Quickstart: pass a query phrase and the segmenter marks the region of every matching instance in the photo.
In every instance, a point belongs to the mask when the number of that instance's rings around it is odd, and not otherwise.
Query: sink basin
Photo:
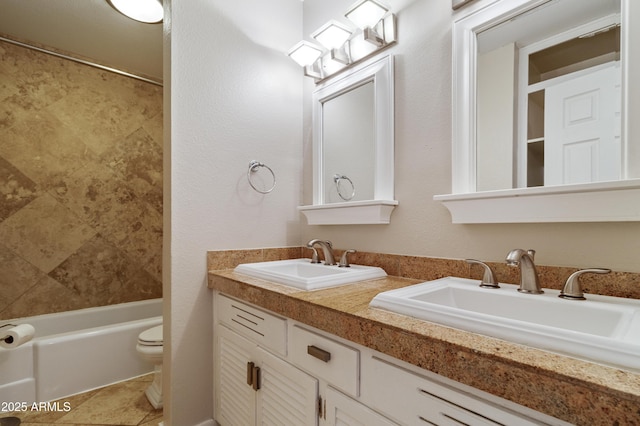
[[[370,306],[449,326],[538,348],[618,367],[640,371],[640,300],[594,295],[587,295],[587,301],[572,301],[558,298],[559,290],[544,289],[545,293],[540,295],[524,294],[516,291],[519,286],[501,283],[499,289],[488,289],[479,287],[479,281],[453,277],[441,279],[381,293],[372,300]]]
[[[314,290],[337,286],[365,280],[380,278],[387,275],[385,271],[378,267],[355,265],[348,267],[329,266],[322,264],[312,264],[309,259],[286,260],[240,264],[234,270],[235,272],[304,290]]]

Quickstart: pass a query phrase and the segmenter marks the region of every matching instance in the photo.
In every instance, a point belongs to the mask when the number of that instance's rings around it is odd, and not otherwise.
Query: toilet
[[[149,401],[154,408],[159,409],[163,407],[162,394],[162,373],[163,351],[163,333],[162,324],[143,331],[139,334],[136,348],[142,359],[154,365],[154,378],[152,383],[147,389],[145,393]]]

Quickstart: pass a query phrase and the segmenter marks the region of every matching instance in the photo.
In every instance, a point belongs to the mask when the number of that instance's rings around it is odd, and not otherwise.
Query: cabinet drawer
[[[367,360],[362,386],[367,389],[367,403],[406,425],[459,425],[463,424],[476,425],[538,425],[541,424],[525,416],[445,385],[416,374],[374,356]]]
[[[284,356],[286,356],[286,338],[287,332],[286,319],[277,316],[220,294],[217,303],[217,309],[218,321],[226,325],[231,329],[261,346]]]
[[[294,324],[292,328],[289,349],[292,362],[314,375],[323,378],[330,384],[350,395],[358,397],[359,393],[360,363],[360,355],[359,351],[343,344],[298,326]]]

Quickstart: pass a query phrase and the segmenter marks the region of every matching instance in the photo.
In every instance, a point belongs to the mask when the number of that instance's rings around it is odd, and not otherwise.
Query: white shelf
[[[434,200],[442,202],[451,214],[453,223],[538,223],[561,222],[601,222],[640,221],[640,178],[625,181],[528,188],[522,188],[493,191],[440,195],[434,196]]]
[[[399,203],[395,200],[370,200],[368,201],[360,201],[317,205],[299,206],[298,208],[306,217],[309,225],[339,225],[362,224],[386,224],[390,223],[390,217],[393,210]]]

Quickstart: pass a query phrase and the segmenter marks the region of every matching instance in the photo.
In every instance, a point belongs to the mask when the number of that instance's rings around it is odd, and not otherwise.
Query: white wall
[[[391,216],[391,225],[331,226],[304,226],[303,241],[317,237],[331,240],[336,247],[387,253],[454,258],[472,257],[490,261],[502,261],[511,248],[533,248],[537,250],[536,259],[539,264],[580,267],[602,266],[622,271],[640,272],[640,223],[549,224],[453,225],[447,209],[432,199],[433,195],[451,193],[451,27],[454,17],[484,2],[479,0],[456,13],[451,11],[451,1],[409,0],[388,0],[398,17],[398,45],[390,50],[396,56],[395,75],[395,192],[399,205]],[[304,0],[305,23],[304,34],[308,35],[332,17],[340,17],[353,2],[349,0]],[[311,128],[310,97],[314,85],[305,83],[304,128]],[[304,203],[310,204],[312,199],[311,176],[305,169]],[[305,132],[305,168],[310,168],[311,133]]]
[[[171,194],[166,196],[165,295],[170,302],[166,309],[165,364],[168,425],[187,426],[210,420],[212,407],[212,355],[210,291],[206,289],[206,250],[299,245],[314,237],[330,238],[337,247],[400,254],[457,258],[473,257],[500,262],[511,248],[536,248],[538,263],[581,267],[598,266],[640,273],[640,223],[587,224],[452,225],[448,211],[431,197],[451,191],[451,25],[454,14],[449,0],[388,0],[398,14],[399,44],[391,50],[395,55],[396,199],[400,202],[389,225],[351,226],[307,226],[296,210],[297,205],[311,203],[311,95],[314,85],[311,79],[302,79],[300,69],[284,55],[288,48],[330,19],[341,17],[353,0],[194,0],[174,3],[170,21],[170,75],[166,74],[167,129],[166,166]],[[251,190],[245,179],[248,162],[255,158],[273,167],[279,182],[273,193],[262,197]]]
[[[476,190],[481,191],[503,189],[510,189],[514,187],[513,154],[515,132],[514,127],[516,116],[514,110],[515,88],[516,48],[515,43],[510,43],[478,56],[477,75],[477,93],[476,103],[477,107],[476,154]]]
[[[165,346],[165,390],[167,424],[178,426],[195,425],[210,419],[212,414],[212,322],[211,293],[206,286],[206,250],[258,247],[295,246],[301,244],[299,215],[296,209],[301,197],[302,79],[300,69],[284,53],[301,38],[302,5],[299,0],[192,0],[187,2],[175,1],[170,7],[170,76],[164,76],[171,107],[166,109],[170,143],[165,151],[171,191],[165,200],[165,213],[169,222],[165,228],[165,295],[171,304],[165,312],[166,327]],[[277,186],[271,194],[261,195],[250,188],[246,178],[248,163],[255,159],[270,165],[277,177]]]

